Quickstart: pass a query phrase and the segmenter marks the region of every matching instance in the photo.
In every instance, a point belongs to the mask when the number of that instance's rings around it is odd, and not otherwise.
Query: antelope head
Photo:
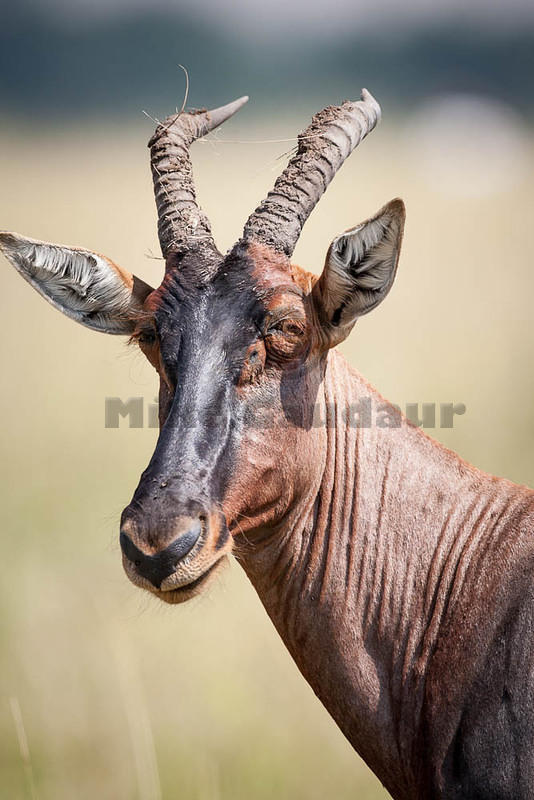
[[[225,256],[219,252],[212,237],[209,221],[197,205],[189,152],[191,144],[229,118],[247,101],[245,97],[217,110],[177,114],[159,125],[149,143],[161,248],[165,261],[165,276],[156,290],[103,256],[88,250],[45,243],[10,233],[0,233],[0,248],[18,271],[43,297],[72,319],[97,331],[131,336],[158,373],[160,431],[155,451],[121,520],[120,540],[125,571],[135,584],[174,604],[197,594],[222,564],[239,534],[254,544],[254,537],[279,536],[286,518],[314,498],[324,465],[325,433],[323,378],[330,349],[345,338],[357,320],[381,302],[395,279],[405,212],[401,200],[391,201],[370,219],[335,237],[328,250],[323,273],[319,278],[290,263],[301,228],[344,160],[379,121],[380,108],[365,89],[361,100],[322,110],[298,139],[298,149],[268,195],[247,221],[242,237]]]

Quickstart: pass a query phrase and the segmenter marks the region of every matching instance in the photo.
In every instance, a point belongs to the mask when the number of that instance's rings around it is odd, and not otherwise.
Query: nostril
[[[130,539],[128,535],[121,530],[119,540],[121,549],[125,555],[128,555],[128,552],[133,544]]]
[[[174,572],[178,563],[190,552],[199,539],[202,529],[202,522],[200,517],[186,533],[181,534],[174,542],[162,551],[153,555],[146,554],[138,548],[124,531],[120,531],[120,546],[125,556],[135,567],[139,575],[149,580],[156,588],[160,587],[163,580]]]
[[[141,567],[144,559],[141,551],[137,548],[128,535],[121,531],[120,536],[120,545],[124,554],[137,568]]]

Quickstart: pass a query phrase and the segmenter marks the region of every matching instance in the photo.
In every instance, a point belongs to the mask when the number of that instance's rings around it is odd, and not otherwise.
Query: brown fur
[[[258,513],[247,507],[236,530],[241,562],[299,668],[356,749],[396,798],[452,797],[446,760],[472,687],[491,652],[491,644],[513,598],[525,591],[527,573],[534,561],[534,492],[479,472],[403,419],[399,428],[350,428],[343,418],[348,405],[369,396],[376,414],[385,407],[383,399],[333,351],[329,355],[318,399],[329,426],[314,429],[270,456],[266,441],[249,441],[243,451],[237,495],[247,490]],[[276,513],[271,503],[278,497]]]
[[[483,797],[478,788],[455,789],[455,764],[451,762],[460,723],[480,702],[470,696],[487,669],[496,636],[520,597],[531,597],[531,568],[534,564],[534,491],[477,471],[408,422],[330,348],[329,334],[319,314],[316,278],[266,246],[253,244],[247,250],[253,260],[252,278],[269,314],[281,306],[305,320],[304,344],[292,361],[287,359],[285,335],[278,340],[279,358],[273,358],[268,337],[247,350],[238,390],[243,403],[252,409],[269,397],[268,421],[244,429],[237,460],[222,502],[222,510],[236,544],[235,552],[300,670],[358,752],[396,798]],[[214,546],[220,531],[215,522],[196,566],[219,565],[232,546],[229,540],[220,553]],[[370,426],[351,423],[351,407],[369,399],[373,420]],[[176,594],[147,588],[169,602],[179,602],[205,588],[202,584]],[[522,762],[527,787],[531,787],[531,763]],[[284,402],[287,394],[297,399],[297,413]]]

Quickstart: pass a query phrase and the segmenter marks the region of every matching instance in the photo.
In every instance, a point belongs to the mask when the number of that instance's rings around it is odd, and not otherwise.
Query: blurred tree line
[[[529,116],[534,106],[534,29],[500,30],[450,25],[399,33],[392,30],[366,35],[348,31],[335,39],[276,39],[251,41],[182,14],[145,11],[88,24],[46,13],[30,0],[20,0],[3,8],[0,32],[0,101],[3,114],[64,116],[69,114],[93,116],[95,112],[138,114],[142,107],[162,116],[182,101],[183,77],[177,68],[178,62],[187,66],[191,79],[190,105],[218,104],[245,93],[253,95],[255,111],[270,110],[274,104],[297,106],[313,98],[319,105],[354,96],[361,86],[368,86],[382,101],[405,111],[425,96],[444,91],[474,92],[505,99]]]

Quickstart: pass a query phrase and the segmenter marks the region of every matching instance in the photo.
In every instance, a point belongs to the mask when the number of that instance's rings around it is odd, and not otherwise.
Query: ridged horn
[[[366,135],[374,129],[381,117],[380,106],[368,91],[363,88],[360,101],[346,101],[340,106],[326,108],[315,115],[309,127],[298,136],[297,152],[291,159],[266,198],[248,219],[243,232],[243,239],[258,241],[291,256],[304,224],[341,165]]]
[[[208,218],[197,205],[189,148],[194,141],[216,128],[236,113],[249,100],[246,96],[217,109],[187,112],[172,115],[159,125],[149,142],[151,166],[158,217],[158,233],[162,253],[165,258],[172,253],[183,253],[195,246],[203,244],[216,251]]]

